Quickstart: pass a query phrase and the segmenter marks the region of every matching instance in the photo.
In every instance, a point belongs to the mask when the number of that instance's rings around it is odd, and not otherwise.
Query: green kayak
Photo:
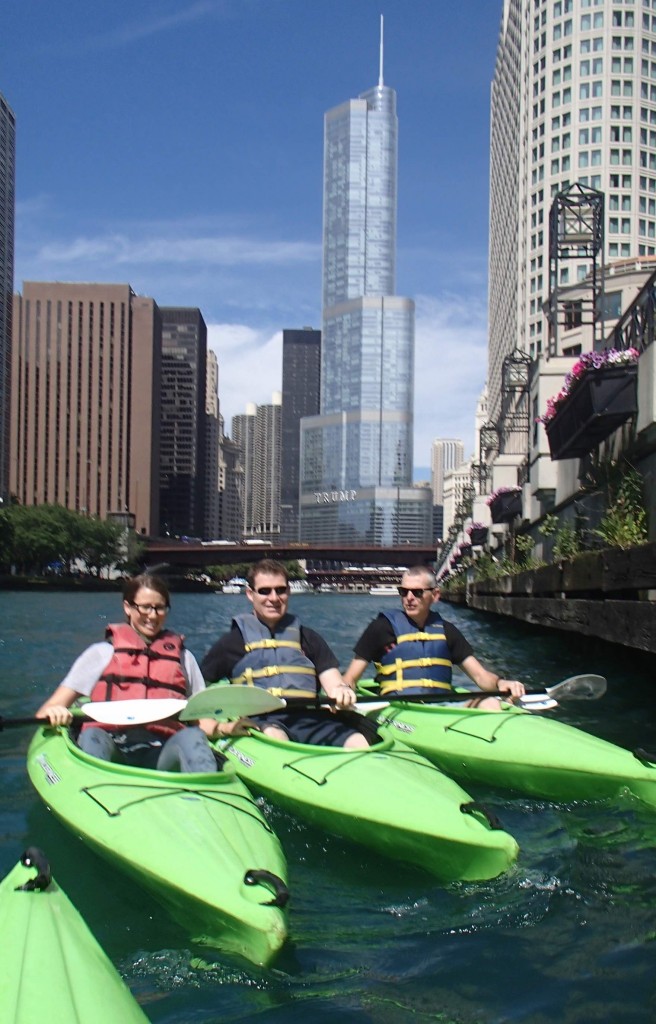
[[[498,712],[395,701],[384,709],[370,712],[381,735],[400,739],[449,774],[461,780],[508,788],[536,797],[557,801],[609,799],[627,791],[656,808],[656,762],[643,752],[634,753],[568,725],[509,705]]]
[[[196,941],[241,954],[257,964],[268,964],[284,942],[287,932],[285,905],[288,895],[285,883],[286,865],[279,841],[229,764],[220,772],[208,774],[185,774],[135,768],[98,760],[80,751],[65,731],[44,726],[37,731],[28,750],[28,774],[38,793],[51,810],[92,848],[151,890]]]
[[[32,1024],[41,1020],[54,1024],[147,1024],[148,1020],[114,966],[101,948],[76,909],[50,875],[47,863],[38,850],[31,848],[0,883],[0,934],[2,938],[2,956],[0,960],[0,1019],[7,1024]]]
[[[278,741],[258,733],[219,744],[249,787],[317,827],[373,848],[378,853],[424,868],[442,881],[488,879],[499,875],[510,867],[518,854],[517,844],[464,790],[414,751],[389,739],[362,751]]]

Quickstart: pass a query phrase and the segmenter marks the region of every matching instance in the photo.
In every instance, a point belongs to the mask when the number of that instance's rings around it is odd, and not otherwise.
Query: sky
[[[248,402],[267,403],[281,386],[282,328],[321,327],[321,263],[323,118],[326,111],[377,84],[379,64],[379,19],[384,16],[384,79],[397,93],[399,147],[397,293],[416,300],[414,477],[426,478],[434,437],[463,438],[467,456],[473,451],[475,408],[486,377],[489,97],[503,0],[232,0],[5,0],[0,31],[0,91],[17,115],[15,288],[27,280],[123,282],[162,305],[199,306],[219,361],[219,396],[227,433]]]

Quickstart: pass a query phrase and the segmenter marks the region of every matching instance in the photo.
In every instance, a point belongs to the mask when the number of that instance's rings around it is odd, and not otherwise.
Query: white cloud
[[[208,346],[216,353],[219,364],[219,395],[221,412],[224,418],[225,430],[230,436],[232,416],[246,412],[246,403],[267,404],[271,402],[273,391],[281,391],[282,355],[282,332],[261,330],[242,324],[208,324]]]
[[[36,258],[47,263],[69,265],[78,263],[101,262],[105,265],[180,264],[211,264],[231,267],[237,265],[280,265],[318,261],[321,247],[312,243],[274,240],[252,239],[240,237],[179,237],[174,234],[137,240],[122,234],[108,234],[95,237],[81,237],[68,241],[44,243],[39,250]]]
[[[487,312],[485,298],[475,299],[469,290],[466,296],[453,293],[436,296],[419,296],[416,301],[415,419],[414,461],[417,466],[429,465],[432,439],[439,437],[461,438],[465,443],[466,458],[473,452],[476,405],[487,376]]]

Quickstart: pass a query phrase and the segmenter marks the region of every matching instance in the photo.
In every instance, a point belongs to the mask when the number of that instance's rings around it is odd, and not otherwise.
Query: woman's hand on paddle
[[[45,719],[53,726],[66,726],[70,725],[73,719],[73,715],[68,707],[61,705],[48,705],[40,709],[37,713],[36,717]]]

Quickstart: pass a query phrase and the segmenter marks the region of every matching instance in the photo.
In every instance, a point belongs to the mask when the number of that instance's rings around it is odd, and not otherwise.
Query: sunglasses
[[[416,599],[420,599],[425,591],[432,591],[433,588],[429,587],[423,588],[409,588],[401,586],[398,586],[398,593],[403,599],[411,593]]]
[[[273,592],[280,597],[288,593],[288,585],[280,585],[278,586],[268,586],[258,587],[255,592],[259,595],[264,596],[269,596]]]

